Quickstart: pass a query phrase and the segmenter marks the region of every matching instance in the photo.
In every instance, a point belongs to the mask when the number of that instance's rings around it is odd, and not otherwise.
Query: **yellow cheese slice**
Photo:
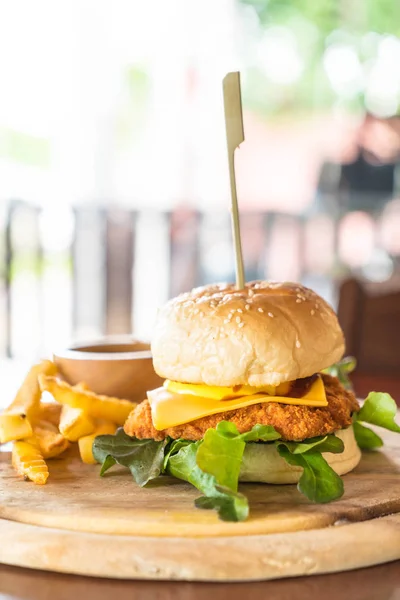
[[[212,386],[208,386],[204,384],[191,384],[178,382],[169,380],[165,380],[163,386],[171,393],[195,395],[204,398],[211,398],[215,400],[224,400],[263,393],[272,396],[284,396],[289,393],[291,386],[291,382],[285,382],[276,387],[272,386],[256,387],[248,385],[244,385],[232,387]]]
[[[304,397],[298,398],[279,396],[271,396],[260,394],[227,400],[216,400],[212,398],[201,397],[191,394],[173,393],[162,387],[148,392],[148,397],[151,408],[153,424],[156,430],[161,430],[187,423],[206,416],[249,406],[260,403],[274,402],[286,404],[316,407],[323,407],[328,405],[322,379],[319,375]]]

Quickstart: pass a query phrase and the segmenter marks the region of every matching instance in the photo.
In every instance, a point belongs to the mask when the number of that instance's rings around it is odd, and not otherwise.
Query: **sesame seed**
[[[297,298],[296,301],[296,303],[300,303],[303,301],[301,299]]]
[[[193,314],[197,315],[199,313],[199,309],[197,308],[196,307],[193,311]]]
[[[261,314],[262,313],[264,312],[263,308],[259,307],[258,310]]]
[[[245,307],[246,310],[249,310],[250,309],[250,305],[248,304],[246,304]]]
[[[238,310],[237,308],[237,312],[239,313],[243,313],[243,310],[239,308]]]
[[[311,311],[311,312],[312,317],[315,313],[315,311],[313,308]]]
[[[236,320],[237,323],[240,323],[241,321],[241,320],[240,316],[237,316],[235,320]]]
[[[296,340],[296,347],[299,348],[301,347],[301,345],[299,341],[300,340]]]
[[[252,297],[254,295],[254,291],[250,289],[249,288],[248,295],[250,297]]]
[[[274,317],[273,313],[272,312],[268,312],[268,316],[272,318]]]
[[[239,324],[239,328],[242,328],[244,325],[244,323],[242,322],[240,323]]]
[[[224,318],[224,323],[227,324],[231,321],[230,320],[226,318],[225,320]]]

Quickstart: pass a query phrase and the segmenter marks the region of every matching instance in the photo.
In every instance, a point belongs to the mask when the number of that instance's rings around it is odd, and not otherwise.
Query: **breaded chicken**
[[[135,407],[129,416],[123,428],[128,435],[142,439],[153,439],[159,441],[169,437],[176,439],[181,438],[195,441],[203,438],[207,429],[216,427],[219,422],[224,420],[233,422],[241,434],[248,431],[256,424],[271,425],[280,433],[283,439],[287,440],[300,441],[311,437],[329,434],[352,424],[351,414],[359,410],[359,405],[353,393],[346,390],[342,387],[338,379],[324,374],[323,378],[328,402],[328,406],[323,408],[289,405],[277,403],[262,403],[200,418],[191,422],[159,431],[154,428],[152,421],[151,408],[147,399]]]

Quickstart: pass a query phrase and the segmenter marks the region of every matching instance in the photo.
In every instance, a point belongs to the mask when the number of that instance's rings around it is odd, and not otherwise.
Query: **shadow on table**
[[[400,560],[393,563],[344,573],[253,583],[201,583],[133,581],[114,580],[82,577],[36,571],[0,565],[0,599],[5,596],[8,600],[46,600],[53,598],[60,600],[72,599],[99,600],[113,598],[124,600],[203,600],[217,599],[241,600],[246,596],[254,600],[286,600],[311,600],[315,598],[323,598],[327,600],[347,599],[358,600],[387,600],[400,597]]]

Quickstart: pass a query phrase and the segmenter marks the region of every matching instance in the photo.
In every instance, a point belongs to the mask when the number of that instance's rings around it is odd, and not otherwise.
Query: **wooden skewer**
[[[235,252],[236,274],[236,285],[237,289],[243,289],[245,285],[245,279],[241,244],[240,221],[237,198],[234,157],[236,148],[244,141],[244,136],[240,81],[240,72],[229,72],[223,80],[223,85],[224,105],[227,145],[229,168],[231,196],[231,204],[232,228]]]

